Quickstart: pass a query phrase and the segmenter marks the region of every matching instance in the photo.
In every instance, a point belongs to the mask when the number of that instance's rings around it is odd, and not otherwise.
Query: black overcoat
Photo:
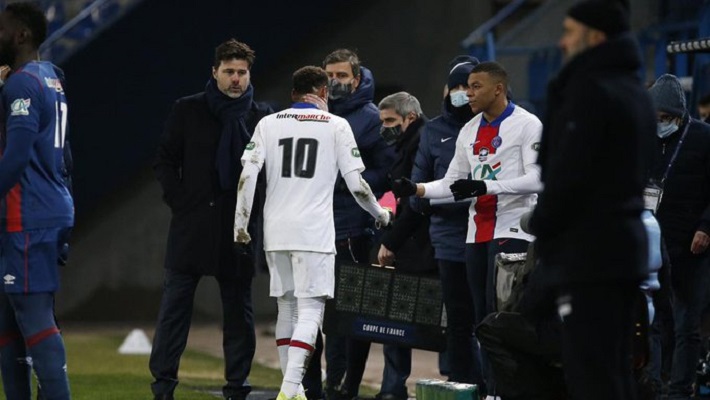
[[[222,128],[220,121],[209,110],[204,92],[176,100],[168,118],[158,151],[154,169],[163,190],[163,199],[171,209],[172,215],[168,236],[165,264],[166,268],[194,274],[226,276],[250,276],[255,272],[252,257],[245,257],[235,249],[233,241],[233,228],[236,203],[236,189],[224,190],[220,188],[215,165],[216,152]],[[271,109],[254,102],[247,117],[247,127],[251,133],[260,119],[270,113]],[[253,214],[252,237],[257,239],[256,225],[261,201],[257,195]]]
[[[638,47],[630,36],[621,36],[589,49],[573,58],[548,86],[548,101],[539,158],[544,189],[539,198],[532,222],[539,257],[545,270],[544,278],[554,284],[567,284],[642,279],[647,273],[647,236],[640,216],[643,209],[643,192],[651,163],[653,139],[656,131],[656,118],[650,97],[639,78],[641,59]]]

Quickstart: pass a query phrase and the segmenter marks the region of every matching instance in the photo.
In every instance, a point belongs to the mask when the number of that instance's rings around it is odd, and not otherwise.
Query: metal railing
[[[490,60],[495,60],[495,41],[493,31],[497,26],[521,7],[527,0],[514,0],[500,10],[492,17],[472,32],[461,42],[461,46],[466,49],[479,59],[484,58]]]
[[[39,49],[42,59],[50,60],[56,64],[61,64],[83,47],[94,37],[112,24],[142,0],[96,0],[84,8],[70,20],[48,37]]]

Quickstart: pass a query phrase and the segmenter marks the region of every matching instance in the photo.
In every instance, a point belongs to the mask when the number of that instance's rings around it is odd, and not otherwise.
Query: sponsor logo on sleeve
[[[540,147],[540,142],[536,142],[531,145],[532,150],[537,151],[539,151]]]
[[[7,273],[4,277],[3,275],[4,283],[6,285],[14,285],[16,277],[12,275],[8,274]]]
[[[361,156],[358,148],[356,147],[354,148],[352,148],[351,153],[353,157],[360,158],[360,156]]]
[[[45,82],[48,87],[53,89],[57,92],[59,93],[63,93],[64,91],[60,80],[56,78],[53,78],[45,77]]]
[[[31,99],[26,99],[18,98],[12,102],[10,107],[11,109],[11,116],[25,116],[29,115],[29,108],[31,103]]]
[[[254,144],[256,143],[252,141],[248,143],[245,148],[247,150],[252,150],[254,149],[256,145]]]

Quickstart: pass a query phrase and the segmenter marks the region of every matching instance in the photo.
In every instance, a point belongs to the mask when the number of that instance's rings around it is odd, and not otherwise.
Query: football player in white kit
[[[244,167],[239,182],[234,232],[236,243],[249,243],[251,239],[247,231],[257,177],[261,169],[265,164],[267,184],[264,212],[264,246],[270,273],[270,295],[277,298],[278,312],[276,327],[276,338],[281,366],[284,377],[277,400],[306,400],[301,383],[309,357],[314,348],[317,333],[322,323],[325,300],[334,296],[335,231],[333,217],[333,189],[339,171],[359,205],[373,216],[382,227],[390,224],[390,212],[380,207],[370,188],[359,174],[365,169],[351,129],[347,121],[326,111],[328,78],[324,70],[318,67],[307,66],[296,71],[293,76],[292,107],[264,118],[260,121],[242,157]]]

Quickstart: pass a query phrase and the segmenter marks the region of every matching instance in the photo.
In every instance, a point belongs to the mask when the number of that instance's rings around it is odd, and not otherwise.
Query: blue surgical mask
[[[657,125],[657,134],[659,138],[665,138],[667,137],[678,130],[679,128],[677,124],[673,122],[658,122]]]
[[[457,108],[468,104],[468,97],[465,90],[461,90],[450,93],[450,100],[452,105]]]

